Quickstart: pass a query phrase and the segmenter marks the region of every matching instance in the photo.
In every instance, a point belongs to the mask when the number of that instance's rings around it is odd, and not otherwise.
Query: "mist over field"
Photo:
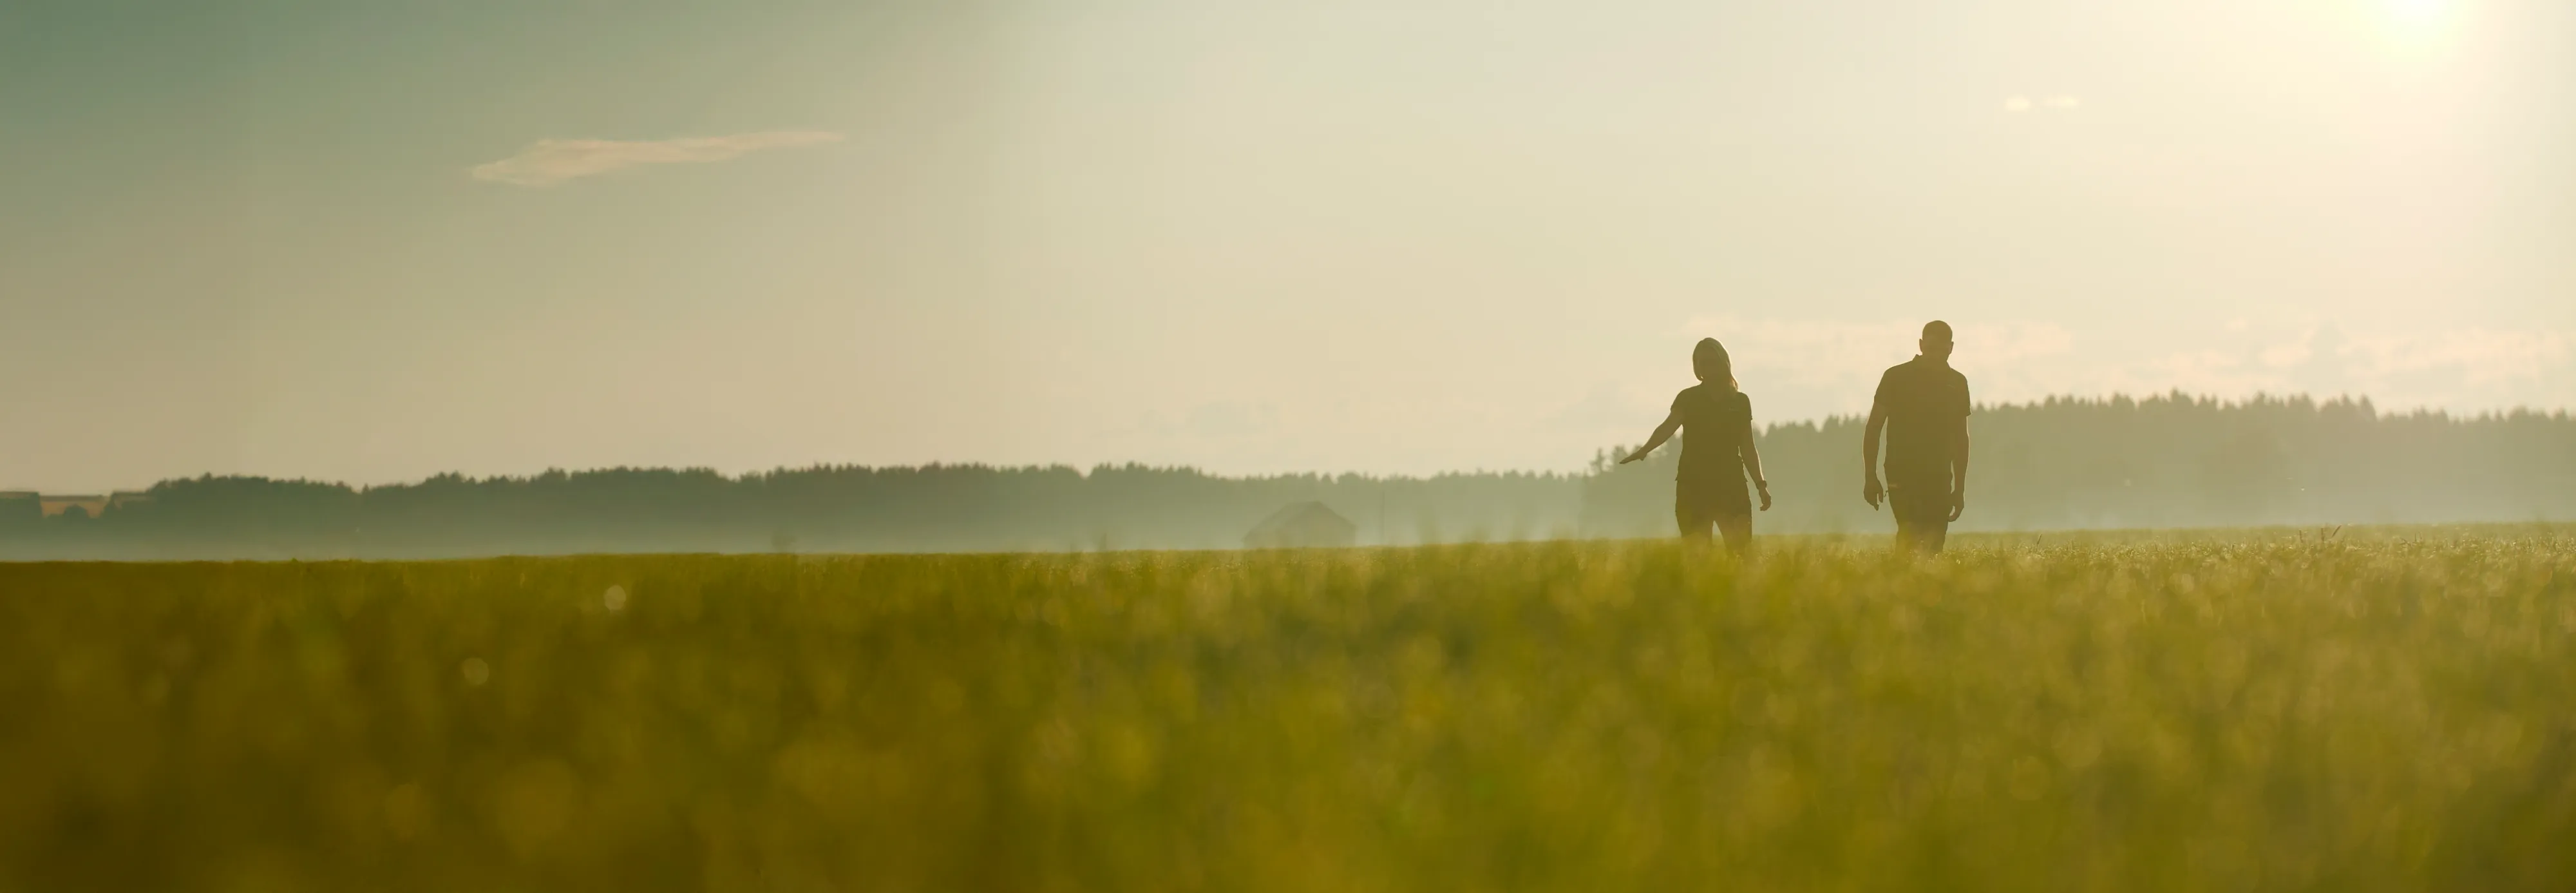
[[[1183,468],[813,467],[731,478],[711,472],[627,469],[489,479],[446,476],[411,484],[366,487],[217,477],[167,481],[95,518],[40,517],[37,503],[0,496],[0,559],[406,558],[621,552],[960,552],[1239,548],[1254,525],[1287,504],[1317,500],[1353,523],[1357,545],[1670,535],[1675,446],[1644,463],[1615,467],[1604,458],[1583,474],[1469,472],[1424,478],[1339,475],[1223,477]],[[2176,397],[1986,407],[1977,415],[1980,474],[1958,529],[1980,531],[2535,521],[2576,517],[2576,422],[2563,413],[2474,417],[2381,414],[2364,402],[2269,400],[2238,404]],[[1892,523],[1859,500],[1859,419],[1771,425],[1759,437],[1778,505],[1756,518],[1756,533],[1884,533]]]

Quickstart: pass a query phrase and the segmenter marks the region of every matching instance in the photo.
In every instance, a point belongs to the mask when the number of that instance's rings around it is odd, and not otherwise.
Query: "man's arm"
[[[1949,520],[1956,521],[1964,514],[1964,497],[1968,479],[1970,440],[1967,417],[1961,416],[1958,420],[1952,437],[1951,468],[1953,479],[1952,502]]]
[[[1878,508],[1884,495],[1884,488],[1879,476],[1879,447],[1881,435],[1886,422],[1886,415],[1875,399],[1865,429],[1863,448],[1865,482],[1863,498],[1874,510]]]
[[[1683,420],[1680,412],[1676,409],[1668,417],[1652,434],[1649,440],[1631,454],[1621,459],[1618,464],[1626,464],[1642,460],[1655,449],[1662,445],[1679,429]]]

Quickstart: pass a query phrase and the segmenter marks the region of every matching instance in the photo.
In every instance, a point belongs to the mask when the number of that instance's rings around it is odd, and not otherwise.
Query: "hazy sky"
[[[1980,401],[2128,391],[2363,393],[2385,408],[2576,406],[2576,5],[2560,0],[1661,0],[1645,2],[1097,0],[902,3],[601,0],[5,0],[0,23],[0,487],[107,488],[216,471],[370,482],[628,464],[750,469],[821,462],[1186,463],[1222,471],[1578,468],[1599,446],[1642,439],[1688,376],[1692,341],[1721,338],[1765,421],[1856,412],[1926,318],[1951,320]]]

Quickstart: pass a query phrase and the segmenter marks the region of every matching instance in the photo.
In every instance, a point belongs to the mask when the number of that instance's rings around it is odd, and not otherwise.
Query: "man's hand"
[[[1767,487],[1767,482],[1756,483],[1756,489],[1760,499],[1760,510],[1767,511],[1772,507],[1772,498]]]
[[[1957,522],[1964,513],[1964,489],[1952,491],[1950,498],[1950,510],[1948,514],[1948,521]]]
[[[1885,490],[1881,481],[1873,474],[1867,478],[1863,493],[1863,498],[1874,510],[1878,509],[1885,496]]]
[[[1642,460],[1646,455],[1645,451],[1641,450],[1632,453],[1620,459],[1617,464],[1624,465]]]

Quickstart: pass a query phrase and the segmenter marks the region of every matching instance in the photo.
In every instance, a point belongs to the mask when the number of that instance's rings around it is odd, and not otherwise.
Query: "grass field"
[[[2576,890],[2576,528],[2502,528],[1965,539],[1950,556],[1918,563],[1862,543],[1782,539],[1747,564],[1662,543],[1566,543],[1315,552],[912,557],[617,557],[394,564],[0,565],[0,891],[179,890],[1391,891],[1396,890]]]

